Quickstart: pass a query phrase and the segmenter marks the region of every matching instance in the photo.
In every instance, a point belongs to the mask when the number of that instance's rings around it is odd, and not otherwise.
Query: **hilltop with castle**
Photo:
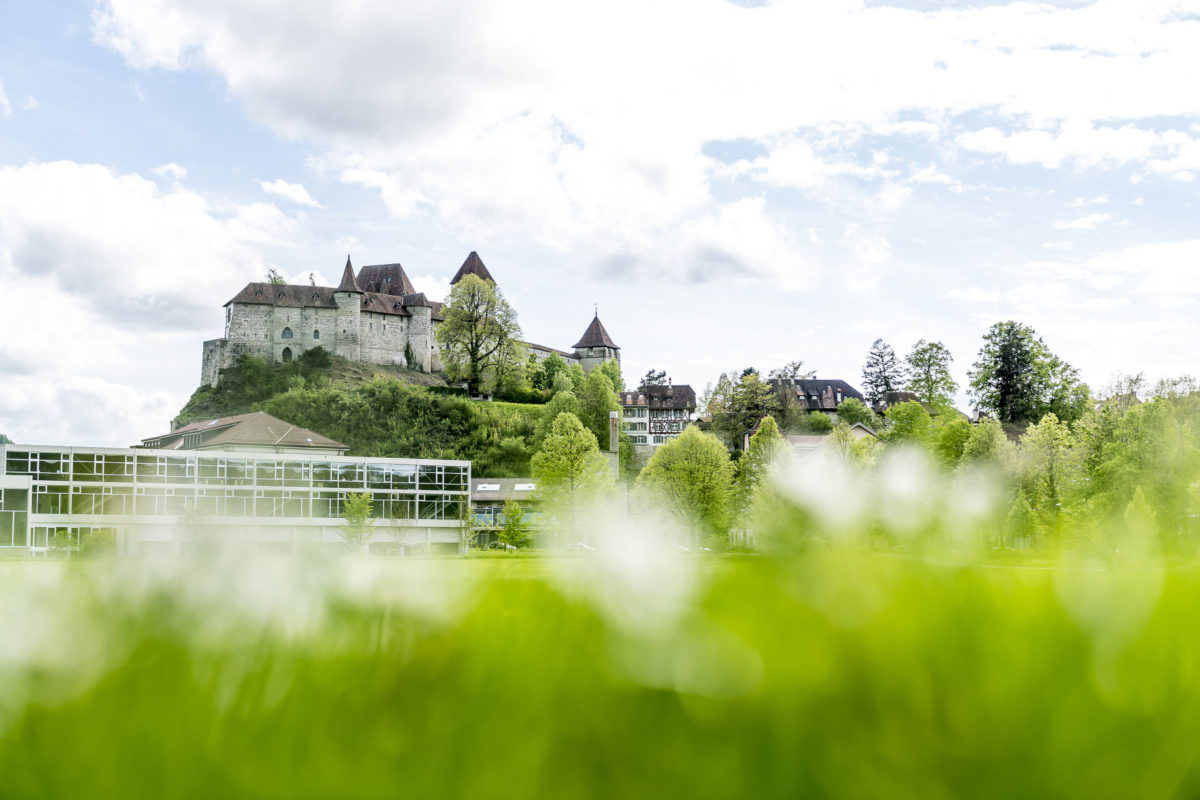
[[[443,305],[418,292],[399,263],[365,266],[355,272],[348,256],[338,287],[251,282],[225,304],[225,336],[204,342],[201,385],[217,386],[221,370],[233,365],[243,355],[259,356],[270,363],[285,363],[318,346],[349,360],[384,365],[397,365],[428,372],[439,372],[443,366],[435,331],[443,320]],[[524,342],[539,363],[554,352],[570,363],[580,363],[585,373],[611,359],[620,360],[620,350],[596,315],[570,352]],[[477,253],[472,251],[451,280],[452,288],[468,274],[496,283]]]

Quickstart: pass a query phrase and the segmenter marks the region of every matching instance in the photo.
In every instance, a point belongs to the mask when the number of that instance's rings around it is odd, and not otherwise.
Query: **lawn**
[[[304,559],[0,563],[0,767],[4,797],[542,797],[565,798],[834,796],[843,797],[1160,797],[1200,793],[1200,618],[1200,571],[1187,567],[1025,569],[899,558],[847,547],[820,547],[782,559],[599,551],[579,557],[308,561]]]

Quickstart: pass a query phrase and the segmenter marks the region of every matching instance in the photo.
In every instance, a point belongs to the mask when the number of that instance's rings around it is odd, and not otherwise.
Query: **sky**
[[[419,290],[441,299],[467,253],[477,250],[518,314],[525,339],[566,350],[582,335],[595,309],[618,346],[628,384],[653,367],[701,391],[722,372],[753,366],[764,372],[791,361],[858,386],[868,348],[881,337],[903,357],[919,339],[943,341],[962,385],[991,324],[1010,319],[1028,324],[1097,391],[1122,372],[1155,379],[1195,373],[1200,261],[1196,200],[1200,167],[1200,0],[1117,0],[1045,2],[622,0],[503,0],[358,0],[334,4],[284,0],[65,0],[0,4],[0,431],[21,443],[125,446],[162,432],[199,384],[202,341],[222,335],[224,302],[273,266],[296,282],[336,283],[348,253],[356,265],[401,262]]]

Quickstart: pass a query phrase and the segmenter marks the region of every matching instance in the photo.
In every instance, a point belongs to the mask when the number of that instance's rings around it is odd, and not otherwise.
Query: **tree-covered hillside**
[[[352,455],[471,460],[474,474],[489,477],[520,477],[529,475],[529,461],[544,406],[494,402],[480,403],[454,393],[440,377],[401,368],[350,362],[318,349],[309,351],[293,363],[273,365],[254,357],[243,357],[235,366],[223,371],[219,387],[199,387],[177,417],[179,423],[262,410],[287,421],[308,428],[348,445]]]

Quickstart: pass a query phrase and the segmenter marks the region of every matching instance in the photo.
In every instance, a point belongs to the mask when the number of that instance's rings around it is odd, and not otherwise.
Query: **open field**
[[[1200,792],[1200,619],[1200,570],[1192,568],[1038,569],[940,564],[846,548],[817,548],[787,559],[604,554],[572,558],[489,558],[324,562],[296,559],[218,562],[0,563],[0,770],[6,797],[636,797],[641,796],[1162,797]]]

